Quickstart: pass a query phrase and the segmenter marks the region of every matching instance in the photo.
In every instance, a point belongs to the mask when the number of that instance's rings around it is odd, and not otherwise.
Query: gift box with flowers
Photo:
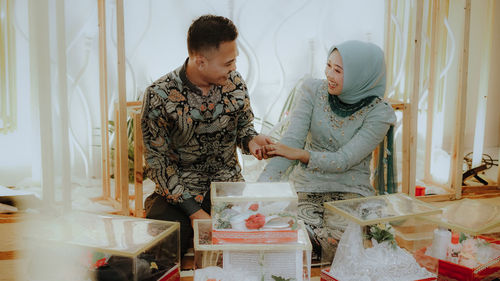
[[[261,243],[288,243],[297,241],[297,210],[298,198],[294,189],[289,183],[256,183],[234,182],[213,182],[211,186],[212,218],[212,240],[214,244],[225,243],[246,243],[250,244]]]
[[[441,280],[463,280],[467,281],[484,280],[493,280],[500,277],[500,242],[498,238],[500,223],[500,207],[480,200],[464,199],[444,206],[441,214],[429,216],[422,219],[438,225],[434,230],[431,242],[415,252],[414,256],[419,263],[430,271],[437,273]]]
[[[297,281],[310,281],[311,265],[311,251],[312,247],[303,223],[299,220],[298,225],[298,241],[289,243],[263,244],[240,244],[232,243],[216,244],[212,242],[212,220],[194,220],[194,266],[195,268],[194,281],[221,280],[252,280],[259,281],[263,280],[276,281],[292,280]]]
[[[406,280],[410,281],[417,280],[435,280],[437,276],[418,264],[412,254],[398,246],[395,239],[394,225],[400,224],[404,220],[419,216],[425,216],[440,213],[439,209],[403,194],[392,194],[388,195],[368,197],[330,202],[325,203],[325,210],[347,219],[348,224],[338,244],[331,266],[322,270],[321,280],[337,280],[341,281],[368,280]]]

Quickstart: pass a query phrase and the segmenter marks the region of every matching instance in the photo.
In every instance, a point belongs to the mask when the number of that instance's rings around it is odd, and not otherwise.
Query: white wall
[[[467,105],[467,119],[465,131],[466,133],[464,146],[466,150],[472,151],[476,121],[478,95],[485,95],[479,91],[479,85],[481,72],[482,56],[484,56],[484,48],[487,41],[485,29],[486,30],[488,23],[488,1],[472,1],[471,18],[470,47],[469,62],[470,72],[469,70]],[[494,18],[492,29],[492,40],[491,55],[489,71],[489,80],[486,116],[484,146],[487,147],[496,147],[500,146],[500,112],[498,108],[500,104],[500,67],[500,55],[497,50],[500,50],[500,21],[497,16],[500,15],[500,2],[496,1],[494,13]]]
[[[153,0],[147,1],[125,0],[125,45],[127,60],[127,100],[135,100],[149,83],[182,64],[187,56],[186,45],[186,32],[192,20],[203,14],[212,13],[230,17],[239,29],[240,53],[237,66],[250,87],[251,102],[256,116],[275,122],[288,92],[300,77],[308,74],[317,77],[322,77],[326,53],[331,45],[350,39],[368,40],[383,47],[384,17],[384,0],[272,0],[233,1],[207,0]],[[71,151],[72,155],[71,163],[73,178],[100,178],[100,136],[97,1],[65,0],[67,73],[70,126],[72,133]],[[30,105],[29,49],[28,0],[15,0],[16,36],[18,48],[18,108],[19,120],[17,132],[0,136],[0,184],[14,185],[24,178],[31,177],[36,181],[40,179],[40,148],[36,117],[32,116]],[[106,0],[107,17],[109,85],[110,105],[115,100],[117,90],[115,0]],[[55,43],[54,0],[49,0],[50,34],[45,34],[51,45],[51,85],[57,85],[57,51]],[[55,169],[65,164],[59,161],[60,138],[54,137]],[[53,112],[54,135],[58,135],[58,112]],[[58,91],[53,89],[54,102]]]

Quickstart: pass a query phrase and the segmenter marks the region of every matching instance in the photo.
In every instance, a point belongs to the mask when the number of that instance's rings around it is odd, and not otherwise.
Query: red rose
[[[245,224],[248,229],[258,229],[264,226],[265,222],[265,216],[259,213],[255,215],[251,215],[248,219],[245,220],[246,223]]]
[[[260,206],[256,203],[251,205],[250,206],[248,209],[253,211],[257,211],[259,207]]]

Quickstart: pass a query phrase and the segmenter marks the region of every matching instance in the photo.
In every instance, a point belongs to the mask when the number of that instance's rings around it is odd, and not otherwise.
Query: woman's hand
[[[265,135],[260,134],[256,136],[248,143],[249,149],[251,154],[259,160],[266,159],[269,157],[264,153],[264,146],[274,144],[274,143],[270,137],[266,135]]]
[[[309,159],[310,155],[308,151],[301,149],[290,147],[281,143],[275,143],[277,144],[272,144],[264,146],[264,155],[267,155],[269,157],[279,156],[284,157],[290,160],[298,160],[305,164],[309,163]]]

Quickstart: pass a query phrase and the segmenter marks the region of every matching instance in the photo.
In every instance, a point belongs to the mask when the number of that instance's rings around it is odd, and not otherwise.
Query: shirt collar
[[[189,56],[185,61],[183,65],[180,70],[179,75],[182,82],[184,86],[188,88],[195,93],[196,93],[201,95],[202,93],[201,89],[195,85],[188,79],[186,70],[189,59]]]

